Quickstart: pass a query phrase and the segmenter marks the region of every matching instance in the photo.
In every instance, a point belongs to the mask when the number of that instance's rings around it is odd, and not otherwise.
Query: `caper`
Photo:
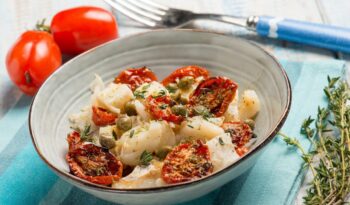
[[[181,78],[178,83],[177,86],[181,89],[185,90],[190,88],[195,81],[195,79],[191,76],[186,76],[182,78]]]
[[[177,91],[178,87],[176,83],[169,83],[166,87],[166,88],[169,92],[170,93],[175,93]]]
[[[172,107],[171,110],[175,115],[180,115],[186,117],[188,113],[187,108],[186,110],[185,106],[181,105],[176,105]]]
[[[209,113],[209,111],[206,107],[201,105],[198,105],[194,107],[193,110],[196,115],[205,115]]]
[[[117,121],[117,127],[119,130],[126,131],[130,130],[132,127],[132,119],[128,117],[120,117]]]
[[[108,149],[110,149],[114,147],[115,147],[115,143],[116,141],[113,137],[109,137],[101,135],[99,138],[99,141],[102,146]]]
[[[125,113],[129,116],[133,116],[137,115],[135,104],[131,101],[130,101],[126,103],[124,107],[125,111]]]
[[[255,121],[251,119],[247,119],[243,121],[245,122],[243,123],[246,123],[253,131],[255,127]]]
[[[163,160],[171,150],[171,147],[164,147],[160,149],[156,152],[156,156],[160,159]]]

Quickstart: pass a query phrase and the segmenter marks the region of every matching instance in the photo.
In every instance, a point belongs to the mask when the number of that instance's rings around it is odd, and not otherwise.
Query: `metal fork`
[[[196,13],[186,10],[171,8],[154,2],[149,0],[103,0],[114,9],[136,21],[152,28],[176,28],[181,27],[197,19],[208,19],[227,23],[246,28],[246,29],[257,32],[259,35],[263,36],[312,45],[338,51],[350,52],[350,29],[346,28],[332,26],[323,24],[319,24],[267,16],[251,16],[247,18],[225,15],[206,13]]]

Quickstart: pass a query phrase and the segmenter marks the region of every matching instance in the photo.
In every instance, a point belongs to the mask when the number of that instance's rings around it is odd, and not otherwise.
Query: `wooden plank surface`
[[[264,15],[279,16],[283,17],[342,26],[350,27],[349,15],[350,1],[346,0],[328,1],[330,0],[295,0],[291,1],[281,0],[205,0],[198,0],[194,1],[184,0],[154,0],[160,3],[180,8],[201,12],[223,13],[223,14],[243,16],[256,15]],[[14,0],[8,1],[2,0],[0,3],[0,11],[1,13],[0,22],[0,119],[6,113],[8,109],[14,105],[22,94],[11,83],[7,75],[5,67],[5,60],[6,52],[17,37],[24,31],[33,27],[37,20],[45,18],[49,19],[57,12],[63,9],[79,5],[94,5],[109,8],[100,0],[44,0]],[[293,43],[289,43],[277,40],[262,38],[246,30],[231,25],[227,25],[215,22],[203,21],[194,22],[192,27],[221,32],[242,37],[243,38],[255,41],[278,57],[282,59],[302,61],[314,61],[338,58],[347,60],[349,63],[350,55],[339,54],[323,49],[311,47]],[[117,15],[120,26],[120,35],[123,36],[148,30],[122,16]],[[296,200],[296,204],[301,204],[301,197],[304,193],[303,188]]]

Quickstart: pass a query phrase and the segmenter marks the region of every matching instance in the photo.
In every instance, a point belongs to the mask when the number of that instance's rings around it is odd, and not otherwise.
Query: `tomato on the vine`
[[[62,62],[60,50],[52,37],[52,35],[43,31],[27,31],[22,34],[9,51],[6,58],[6,67],[11,80],[18,86],[21,91],[28,95],[34,95],[46,79],[60,66]]]
[[[149,69],[145,67],[140,67],[142,68],[133,68],[122,71],[119,75],[115,78],[114,83],[120,83],[129,84],[132,90],[135,90],[136,88],[144,83],[148,83],[153,81],[157,81],[157,78],[155,74]]]
[[[61,11],[54,16],[51,25],[51,31],[55,40],[59,46],[62,52],[66,54],[78,54],[104,43],[117,38],[118,34],[117,22],[111,12],[101,8],[88,6],[82,6]]]

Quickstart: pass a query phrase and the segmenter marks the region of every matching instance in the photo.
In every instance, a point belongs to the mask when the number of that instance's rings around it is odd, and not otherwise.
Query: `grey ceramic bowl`
[[[29,118],[30,130],[34,145],[39,155],[52,170],[63,179],[83,190],[105,200],[127,204],[166,204],[187,201],[201,196],[221,186],[237,177],[251,167],[256,161],[266,146],[274,137],[283,124],[288,114],[291,103],[291,90],[288,78],[284,70],[273,56],[254,44],[240,39],[213,33],[185,30],[160,30],[140,34],[116,40],[93,49],[81,55],[66,63],[47,80],[36,95],[32,104]],[[246,155],[235,163],[221,171],[199,180],[172,186],[155,188],[128,190],[122,190],[96,185],[80,179],[70,174],[68,166],[65,160],[67,149],[66,135],[70,131],[68,123],[68,115],[77,112],[80,108],[88,103],[90,98],[89,85],[94,78],[94,73],[99,74],[104,80],[109,82],[123,69],[132,67],[149,66],[157,75],[160,80],[179,66],[195,64],[206,67],[214,75],[226,76],[238,82],[241,90],[249,88],[256,90],[262,105],[256,124],[257,141]]]

